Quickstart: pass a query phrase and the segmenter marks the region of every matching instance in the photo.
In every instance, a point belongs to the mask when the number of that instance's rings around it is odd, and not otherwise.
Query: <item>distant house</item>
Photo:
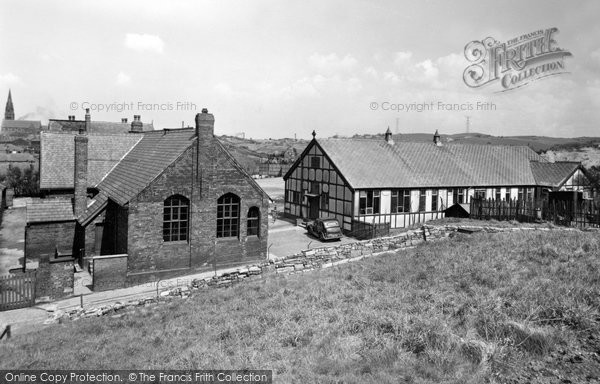
[[[40,251],[52,252],[55,248],[71,246],[70,252],[78,261],[93,254],[94,289],[108,289],[196,270],[243,264],[263,259],[266,255],[269,197],[239,165],[214,135],[214,117],[205,110],[196,117],[196,127],[109,135],[87,133],[90,121],[77,133],[44,133],[41,137],[41,162],[40,187],[45,193],[45,199],[28,207],[28,217],[36,219],[26,225],[26,257],[35,258]],[[49,238],[41,232],[57,234]],[[65,208],[65,201],[69,202],[70,210]],[[35,232],[40,233],[37,237],[28,235]],[[44,231],[33,230],[42,227]]]
[[[352,232],[366,223],[373,224],[389,223],[391,228],[399,228],[443,216],[443,211],[455,203],[468,203],[472,197],[501,200],[539,201],[561,190],[575,191],[582,199],[589,183],[579,163],[550,163],[526,146],[503,146],[460,144],[443,144],[437,131],[434,136],[433,143],[394,141],[389,128],[384,139],[313,139],[285,176],[285,213],[291,216],[307,218],[336,217],[345,231]]]
[[[20,168],[21,171],[25,171],[27,169],[31,169],[37,172],[38,166],[38,160],[33,154],[29,153],[0,153],[0,175],[6,175],[10,168]]]
[[[152,123],[142,123],[140,115],[134,115],[133,121],[129,124],[127,118],[122,118],[120,124],[119,122],[93,121],[88,121],[87,131],[86,132],[90,134],[122,134],[132,132],[152,131],[154,128]],[[49,121],[47,130],[50,132],[72,132],[76,133],[85,126],[87,120],[76,120],[74,115],[70,115],[67,120],[61,119],[50,119]],[[90,118],[89,109],[86,109],[86,119]]]

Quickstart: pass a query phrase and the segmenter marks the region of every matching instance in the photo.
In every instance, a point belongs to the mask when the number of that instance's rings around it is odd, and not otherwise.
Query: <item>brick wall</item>
[[[58,299],[72,295],[74,287],[74,258],[68,257],[55,259],[53,253],[40,255],[39,264],[36,277],[36,299],[47,297],[51,299]]]
[[[164,272],[161,276],[169,275],[174,271],[189,272],[189,268],[198,270],[214,268],[214,263],[219,268],[265,260],[268,234],[268,198],[261,193],[243,172],[239,170],[229,156],[211,136],[211,143],[200,144],[200,158],[196,159],[197,154],[195,145],[190,148],[173,164],[149,186],[130,202],[128,213],[127,249],[130,280],[139,282],[144,280],[149,281],[156,279],[158,270]],[[162,233],[164,200],[175,193],[190,199],[190,220],[189,241],[164,242]],[[235,193],[240,199],[240,232],[238,238],[216,239],[216,211],[217,199],[227,193]],[[247,236],[246,231],[248,209],[254,206],[260,209],[260,236]],[[196,169],[196,164],[200,164],[200,170]]]
[[[122,255],[98,256],[93,258],[93,291],[101,291],[126,287],[127,273],[127,254],[120,254]]]
[[[73,252],[76,226],[74,221],[69,222],[39,223],[31,223],[26,226],[25,231],[25,260],[37,259],[38,255],[53,253],[57,246],[63,252]]]

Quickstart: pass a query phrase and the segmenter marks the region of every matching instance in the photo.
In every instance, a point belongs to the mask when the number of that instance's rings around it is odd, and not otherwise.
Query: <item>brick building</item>
[[[77,133],[42,134],[41,187],[45,192],[47,205],[54,199],[67,199],[71,190],[74,228],[67,239],[45,238],[47,249],[54,249],[58,243],[67,244],[71,241],[73,255],[80,260],[84,255],[93,260],[94,289],[111,289],[135,282],[152,281],[162,277],[198,270],[245,264],[266,258],[269,197],[239,165],[214,135],[214,117],[205,110],[196,117],[196,128],[136,132],[124,135],[89,135],[84,127]],[[58,169],[45,163],[52,162],[45,151],[52,142],[54,146],[51,152],[56,155],[62,142],[67,155],[63,158],[72,157],[72,166]],[[106,150],[112,142],[120,145],[114,153]],[[38,244],[31,236],[26,241]],[[43,205],[27,207],[40,210]],[[48,224],[54,219],[45,215]]]

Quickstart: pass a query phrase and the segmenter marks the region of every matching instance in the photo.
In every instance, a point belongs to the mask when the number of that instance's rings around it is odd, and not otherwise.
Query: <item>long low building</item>
[[[437,130],[432,143],[394,141],[389,128],[383,139],[316,139],[314,131],[312,140],[284,177],[285,183],[285,213],[291,216],[311,219],[319,217],[336,217],[346,232],[352,232],[365,223],[374,224],[389,223],[391,228],[401,228],[415,223],[443,217],[443,211],[456,203],[468,203],[472,197],[500,200],[539,201],[558,191],[575,191],[579,199],[588,198],[589,182],[580,163],[569,162],[551,163],[526,146],[504,146],[442,143]]]

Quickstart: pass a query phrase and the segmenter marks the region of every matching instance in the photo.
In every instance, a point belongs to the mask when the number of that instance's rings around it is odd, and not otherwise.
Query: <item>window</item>
[[[507,188],[506,191],[505,195],[505,199],[507,202],[511,200],[511,193],[509,188]]]
[[[329,197],[328,193],[322,193],[321,196],[321,210],[329,210]]]
[[[259,236],[260,219],[260,212],[258,207],[251,207],[248,212],[247,219],[247,236]]]
[[[526,197],[525,197],[527,201],[533,201],[534,199],[534,188],[527,188],[526,193]]]
[[[395,213],[410,212],[410,190],[406,189],[402,189],[398,190],[393,190],[391,196],[391,213]]]
[[[474,198],[477,199],[485,199],[486,197],[486,190],[484,189],[475,189],[474,192]]]
[[[178,241],[188,241],[188,228],[189,206],[189,200],[181,195],[175,195],[168,198],[164,201],[163,218],[163,239],[165,242]]]
[[[360,191],[359,196],[359,210],[360,214],[378,214],[380,211],[380,191],[374,191],[370,190],[368,191]]]
[[[461,203],[459,204],[465,203],[465,189],[463,188],[455,188],[454,192],[454,196],[456,197],[455,203]]]
[[[437,211],[438,209],[438,204],[439,200],[438,195],[438,190],[434,190],[436,189],[432,190],[432,196],[431,211]]]
[[[311,168],[320,168],[321,166],[321,158],[318,156],[313,156],[310,158],[311,164]]]
[[[425,189],[421,189],[420,191],[419,202],[419,212],[425,211],[426,209],[426,191]]]
[[[501,190],[500,188],[496,188],[495,191],[495,200],[500,201],[501,199]]]
[[[524,201],[524,188],[518,188],[518,201],[520,201],[520,202]]]
[[[239,197],[233,194],[229,193],[220,197],[217,202],[217,238],[238,237],[239,231]]]

